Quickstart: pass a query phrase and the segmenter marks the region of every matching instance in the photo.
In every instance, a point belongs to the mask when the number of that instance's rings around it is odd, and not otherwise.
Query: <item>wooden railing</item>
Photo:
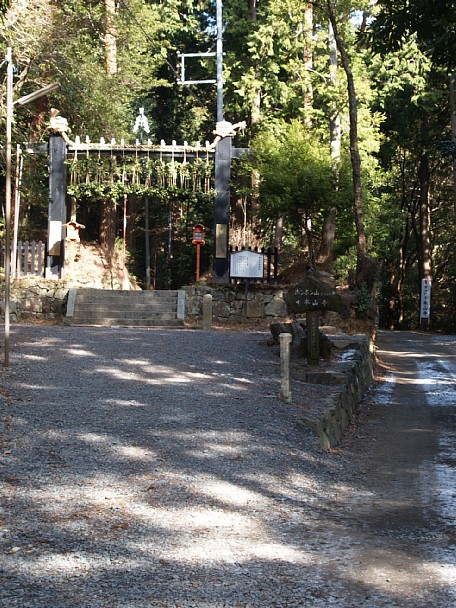
[[[32,241],[18,241],[16,252],[13,251],[13,247],[11,245],[11,277],[19,276],[30,275],[44,276],[45,268],[46,247],[44,243]],[[1,243],[0,260],[1,272],[4,273],[5,263],[5,243]]]

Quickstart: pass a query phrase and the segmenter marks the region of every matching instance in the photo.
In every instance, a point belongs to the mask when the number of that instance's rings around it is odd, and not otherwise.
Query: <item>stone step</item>
[[[91,302],[85,301],[81,302],[77,300],[75,306],[75,315],[81,310],[92,310],[96,311],[100,314],[108,314],[109,312],[114,310],[118,312],[132,312],[134,311],[139,313],[146,312],[157,313],[169,311],[171,309],[176,310],[176,301],[169,303],[143,303],[123,301],[122,302],[114,301],[112,303],[99,301],[95,302]]]
[[[78,325],[127,326],[182,326],[184,322],[184,292],[172,291],[142,291],[108,290],[83,288],[70,290],[67,308],[67,322]]]
[[[98,300],[119,300],[126,299],[141,302],[158,301],[156,302],[175,300],[177,299],[177,291],[119,291],[107,289],[77,289],[78,299],[97,301]]]
[[[91,309],[85,309],[83,310],[76,310],[73,319],[88,320],[104,319],[104,318],[113,320],[117,319],[121,320],[134,318],[140,320],[170,320],[177,319],[176,311],[164,311],[160,313],[144,311],[127,311],[109,310],[105,312]]]
[[[180,327],[184,326],[184,321],[179,319],[161,320],[159,319],[155,320],[147,319],[143,320],[133,319],[112,319],[104,318],[89,320],[85,319],[73,318],[70,325],[85,326],[121,327]]]

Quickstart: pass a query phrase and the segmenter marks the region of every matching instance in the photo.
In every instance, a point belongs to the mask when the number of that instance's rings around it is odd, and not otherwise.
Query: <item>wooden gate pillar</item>
[[[64,235],[65,230],[63,226],[66,222],[67,217],[66,198],[66,168],[65,164],[66,156],[66,143],[60,134],[52,134],[49,140],[49,192],[48,225],[47,258],[46,263],[45,278],[54,279],[62,278],[62,274],[64,261]]]

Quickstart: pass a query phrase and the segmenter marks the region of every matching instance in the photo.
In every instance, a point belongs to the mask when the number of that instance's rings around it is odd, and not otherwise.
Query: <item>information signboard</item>
[[[230,277],[233,278],[256,279],[262,279],[264,276],[264,254],[250,251],[248,250],[242,250],[244,251],[232,252],[230,256]]]

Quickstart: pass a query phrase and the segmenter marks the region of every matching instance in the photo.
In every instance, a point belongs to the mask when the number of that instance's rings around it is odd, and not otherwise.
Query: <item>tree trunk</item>
[[[321,240],[318,257],[318,263],[323,265],[328,264],[331,262],[333,254],[333,248],[335,239],[336,227],[336,208],[332,207],[328,212],[324,219]]]
[[[253,170],[251,178],[252,189],[253,193],[251,203],[251,221],[253,229],[261,224],[258,218],[259,204],[259,198],[258,191],[260,180],[260,175],[257,170]],[[253,104],[251,111],[251,126],[253,127],[261,121],[261,88],[258,84],[254,94]],[[250,0],[250,19],[254,24],[257,20],[257,0]],[[255,77],[257,71],[255,68]]]
[[[330,109],[330,147],[334,175],[335,189],[339,190],[339,180],[341,149],[341,125],[339,108],[337,105]],[[337,211],[335,207],[331,207],[328,211],[324,221],[318,259],[318,264],[326,264],[330,263],[332,259],[336,230],[336,223]],[[329,72],[330,76],[329,80],[332,87],[335,89],[337,85],[337,71],[338,67],[337,56],[337,47],[331,22],[330,21],[328,32],[328,41],[330,64]]]
[[[453,145],[456,146],[456,72],[451,75],[450,80],[450,97],[451,117],[452,135]],[[454,153],[453,158],[453,181],[454,203],[454,211],[456,215],[456,156]]]
[[[262,87],[258,86],[254,94],[253,103],[251,113],[251,124],[254,125],[260,121],[261,117],[261,88]],[[252,23],[257,23],[257,0],[250,0],[250,19]],[[255,68],[255,76],[257,76],[257,71]]]
[[[313,69],[313,4],[307,4],[305,9],[304,22],[304,52],[303,52],[305,72],[306,76],[305,82],[306,86],[303,103],[304,111],[304,123],[307,127],[312,128],[313,92],[312,82],[310,74]]]
[[[338,186],[339,171],[341,152],[341,130],[340,111],[338,105],[336,105],[330,109],[330,133],[331,155],[334,167],[336,181]],[[332,88],[336,91],[337,83],[337,73],[338,67],[337,50],[337,46],[334,35],[334,31],[331,22],[329,24],[328,37],[329,57],[330,61],[329,74],[329,81]],[[336,95],[334,95],[334,99],[336,99]]]
[[[394,330],[395,328],[396,313],[397,291],[397,285],[396,276],[393,268],[392,268],[389,276],[388,287],[388,305],[387,326],[389,330]]]
[[[117,44],[115,20],[116,4],[115,0],[105,0],[105,41],[106,63],[107,74],[112,76],[117,73]]]
[[[428,153],[424,152],[421,157],[419,171],[420,193],[420,259],[420,274],[422,279],[432,279],[432,262],[430,226],[430,214],[429,193],[430,173]],[[421,325],[421,329],[428,329],[429,323],[429,319],[423,319]]]
[[[430,217],[429,194],[430,173],[429,164],[429,159],[427,153],[424,153],[421,158],[419,171],[420,189],[420,241],[421,263],[421,278],[426,279],[430,279],[432,275],[432,262],[430,236]]]
[[[303,219],[303,225],[302,244],[303,248],[307,246],[309,258],[309,264],[313,269],[315,266],[315,254],[313,242],[312,222],[312,218],[306,214],[304,214]]]
[[[275,228],[274,246],[276,247],[279,252],[282,252],[283,236],[284,218],[282,214],[277,217]]]
[[[361,161],[358,143],[358,106],[353,74],[343,40],[339,33],[335,12],[331,0],[327,0],[326,5],[328,14],[333,30],[336,43],[341,59],[342,64],[346,75],[349,107],[349,115],[350,127],[349,131],[350,145],[350,152],[354,193],[353,203],[355,223],[357,234],[357,257],[356,284],[359,285],[362,281],[362,276],[366,260],[367,249],[367,245],[364,222],[364,216],[362,200],[361,179]]]
[[[116,224],[117,220],[116,205],[114,199],[109,199],[102,202],[100,212],[100,220],[99,235],[100,245],[104,247],[106,251],[112,255],[114,249],[116,234]]]
[[[252,22],[256,22],[257,18],[257,0],[250,0],[250,19]]]
[[[404,296],[403,289],[410,260],[407,257],[407,251],[409,247],[409,240],[410,230],[409,219],[407,219],[400,245],[399,252],[399,264],[397,269],[396,290],[396,296],[398,305],[397,310],[398,311],[397,318],[397,325],[400,327],[404,319]]]

